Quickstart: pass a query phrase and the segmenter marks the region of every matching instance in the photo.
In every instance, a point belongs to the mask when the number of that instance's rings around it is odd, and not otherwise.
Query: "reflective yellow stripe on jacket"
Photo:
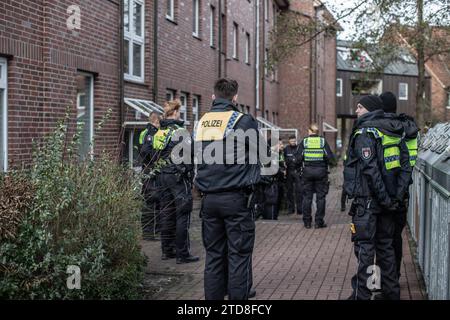
[[[413,139],[405,140],[409,153],[409,157],[411,166],[414,167],[416,163],[418,152],[418,139],[416,138]]]

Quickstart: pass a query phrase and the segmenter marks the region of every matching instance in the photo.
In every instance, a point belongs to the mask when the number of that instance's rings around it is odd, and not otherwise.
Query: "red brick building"
[[[0,3],[0,129],[1,170],[30,160],[32,143],[54,127],[56,121],[63,118],[68,107],[74,120],[84,123],[82,154],[91,153],[91,143],[95,135],[94,151],[108,150],[117,153],[122,150],[124,158],[132,162],[136,157],[138,134],[144,127],[148,113],[159,108],[167,99],[180,98],[183,104],[184,117],[190,130],[198,118],[210,108],[213,82],[220,77],[236,78],[240,83],[239,102],[241,110],[258,118],[263,126],[273,125],[299,130],[299,138],[306,134],[307,125],[315,121],[329,129],[335,126],[335,102],[336,42],[334,34],[324,33],[303,47],[288,61],[284,61],[272,72],[268,72],[265,65],[269,44],[269,33],[276,22],[277,15],[284,10],[296,10],[305,19],[331,19],[331,15],[319,1],[306,0],[90,0],[32,1],[28,0],[5,0]],[[110,118],[100,132],[95,129],[110,108]],[[335,135],[327,134],[328,141],[334,146]],[[123,132],[124,144],[120,143]]]

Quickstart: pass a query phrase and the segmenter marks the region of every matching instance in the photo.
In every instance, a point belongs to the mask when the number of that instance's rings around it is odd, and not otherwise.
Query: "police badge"
[[[362,148],[362,153],[361,151],[362,157],[364,160],[368,160],[370,159],[372,155],[372,151],[370,147],[364,147],[366,148]]]

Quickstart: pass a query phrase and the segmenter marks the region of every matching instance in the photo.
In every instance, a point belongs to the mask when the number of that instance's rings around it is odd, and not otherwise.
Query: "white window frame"
[[[7,60],[0,57],[1,74],[0,75],[0,90],[4,90],[3,99],[3,110],[0,110],[3,114],[2,115],[2,119],[3,123],[0,124],[0,129],[1,127],[2,132],[0,132],[0,138],[3,139],[2,144],[3,148],[2,152],[3,156],[0,160],[2,164],[1,167],[1,171],[6,172],[8,169],[8,111],[7,98],[8,94],[7,71]]]
[[[447,92],[447,104],[446,108],[449,109],[450,109],[450,90],[448,91]]]
[[[342,97],[343,95],[343,80],[342,78],[338,78],[335,80],[339,83],[336,87],[337,91],[336,89],[336,96],[338,97]]]
[[[90,96],[89,107],[90,105],[89,114],[89,118],[90,120],[88,126],[89,124],[89,143],[90,147],[88,153],[91,159],[93,159],[94,155],[94,93],[94,77],[91,73],[78,72],[78,74],[88,78],[90,78]],[[78,107],[80,95],[78,93],[77,98],[77,109]],[[89,112],[86,109],[85,112]]]
[[[195,124],[199,119],[199,114],[200,96],[198,95],[193,95],[192,104],[192,111]]]
[[[247,31],[246,35],[246,39],[245,54],[245,62],[246,64],[250,64],[250,42],[250,35]]]
[[[169,1],[170,8],[170,12],[166,12],[166,19],[173,21],[174,21],[175,17],[175,12],[174,14],[175,8],[174,1],[176,0],[166,0]]]
[[[269,21],[269,11],[268,13],[269,7],[269,0],[264,0],[264,16],[266,21]]]
[[[128,53],[128,66],[129,70],[125,70],[124,75],[125,80],[133,81],[143,83],[145,78],[144,74],[145,66],[145,4],[143,0],[129,0],[129,32],[124,28],[124,39],[129,42]],[[141,51],[141,77],[133,75],[134,63],[133,52],[134,48],[134,44],[140,45]],[[138,3],[141,7],[141,19],[142,35],[138,36],[135,32],[135,28],[133,19],[134,13],[134,3]]]
[[[170,99],[166,99],[166,101],[170,101],[175,99],[176,92],[175,91],[171,89],[167,89],[166,92],[166,98],[168,94],[169,95],[172,97]]]
[[[187,114],[188,98],[188,94],[183,92],[180,95],[181,106],[180,110],[181,116],[181,120],[184,121],[185,125],[188,125],[189,123],[187,120]],[[181,98],[184,98],[184,105],[183,103],[183,99]]]
[[[199,38],[200,36],[200,0],[193,0],[193,31],[192,35],[195,37]]]
[[[215,47],[215,12],[215,7],[211,5],[210,8],[210,47]]]
[[[238,32],[239,26],[234,21],[233,26],[233,52],[232,56],[234,59],[238,59]]]
[[[408,100],[408,92],[409,94],[408,90],[409,89],[408,87],[408,83],[400,82],[399,85],[399,100],[406,101]],[[401,86],[404,85],[405,85],[405,88],[406,96],[402,96],[400,95],[401,91]]]

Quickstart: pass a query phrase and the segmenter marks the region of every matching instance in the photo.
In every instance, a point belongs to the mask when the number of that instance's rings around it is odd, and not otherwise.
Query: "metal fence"
[[[450,168],[450,122],[437,125],[428,131],[420,143],[419,154],[413,174],[414,183],[411,187],[410,200],[410,206],[408,214],[408,221],[412,235],[418,247],[418,259],[424,278],[429,299],[450,299]]]

